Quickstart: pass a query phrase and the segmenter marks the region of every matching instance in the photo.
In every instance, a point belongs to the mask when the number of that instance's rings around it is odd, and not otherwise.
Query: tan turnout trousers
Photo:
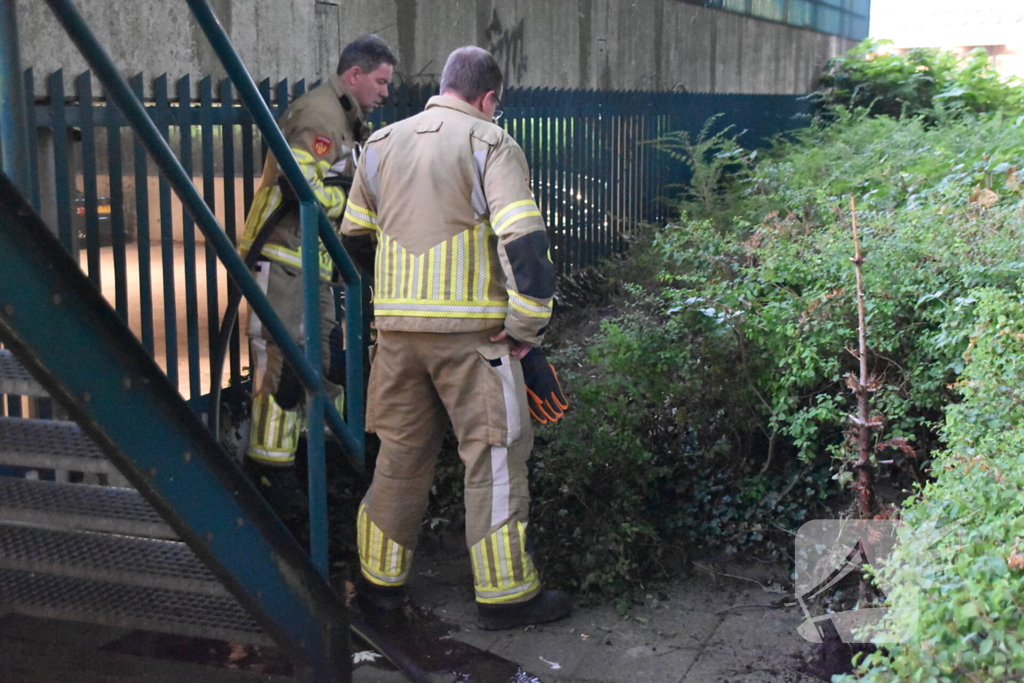
[[[359,509],[358,538],[362,572],[367,580],[382,586],[400,586],[406,581],[433,478],[435,464],[449,418],[459,443],[459,455],[465,466],[466,542],[471,554],[477,602],[495,604],[520,602],[532,598],[541,586],[530,555],[525,551],[529,501],[526,463],[532,449],[533,437],[520,362],[509,354],[508,342],[489,342],[501,327],[485,331],[450,333],[380,331],[371,372],[367,401],[367,430],[376,432],[382,441],[372,485]]]
[[[247,448],[247,457],[266,465],[285,467],[294,465],[299,438],[303,430],[305,391],[296,371],[286,364],[283,352],[255,314],[250,311],[248,326],[254,392],[252,406],[250,436]],[[301,273],[273,261],[261,261],[256,264],[254,276],[291,337],[301,347],[305,347],[305,321]],[[344,379],[340,371],[332,366],[331,333],[336,327],[343,332],[343,327],[337,323],[333,290],[328,282],[320,281],[321,349],[325,391],[337,410],[344,415],[344,391],[341,385]]]

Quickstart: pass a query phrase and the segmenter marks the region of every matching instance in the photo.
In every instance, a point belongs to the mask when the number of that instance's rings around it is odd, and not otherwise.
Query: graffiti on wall
[[[521,83],[528,71],[528,58],[525,52],[524,34],[525,20],[521,19],[514,27],[506,27],[500,19],[497,9],[494,9],[492,19],[484,34],[489,42],[488,49],[497,59],[502,66],[506,81],[510,83]]]

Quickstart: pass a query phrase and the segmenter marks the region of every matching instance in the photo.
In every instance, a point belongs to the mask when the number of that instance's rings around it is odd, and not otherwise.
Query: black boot
[[[294,466],[282,467],[265,465],[246,456],[244,469],[268,503],[281,518],[287,522],[294,517],[304,517],[308,512],[308,499],[298,478]]]
[[[498,605],[478,603],[478,626],[484,630],[500,630],[555,621],[569,616],[572,610],[571,599],[565,592],[557,590],[544,590],[526,602]]]
[[[357,603],[364,614],[398,612],[406,605],[406,595],[404,586],[383,586],[375,584],[368,580],[361,574],[355,580],[356,599]]]

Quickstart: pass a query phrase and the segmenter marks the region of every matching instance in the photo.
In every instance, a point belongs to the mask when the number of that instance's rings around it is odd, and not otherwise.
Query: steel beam
[[[344,604],[245,476],[182,398],[114,309],[104,299],[6,176],[0,174],[0,338],[148,501],[277,642],[297,660],[310,664],[318,681],[350,681],[349,634]]]

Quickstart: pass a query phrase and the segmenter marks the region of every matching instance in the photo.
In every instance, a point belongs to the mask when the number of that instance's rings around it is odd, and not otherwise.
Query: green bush
[[[880,572],[896,584],[889,597],[894,605],[910,609],[893,610],[888,626],[905,631],[914,629],[915,606],[921,608],[914,637],[909,642],[873,652],[862,662],[857,677],[843,677],[843,681],[953,683],[964,681],[1020,681],[1024,676],[1024,549],[1021,545],[1024,525],[1024,389],[1024,301],[1020,292],[986,289],[973,292],[977,314],[967,365],[958,386],[963,402],[948,409],[943,431],[947,447],[934,459],[934,478],[903,510],[903,522],[916,530],[933,520],[939,527],[972,513],[963,523],[963,534],[951,534],[936,549],[951,551],[949,565],[930,576],[922,562],[932,548],[930,538],[914,533],[897,546],[888,567]]]
[[[909,50],[906,55],[887,54],[881,49],[889,42],[868,39],[844,55],[830,59],[820,80],[821,89],[815,95],[815,109],[819,116],[827,116],[836,110],[866,109],[871,115],[902,116],[935,118],[945,111],[978,113],[995,111],[1012,112],[1024,111],[1024,89],[1019,78],[1001,78],[992,65],[985,50],[978,47],[963,59],[950,52],[934,49],[920,48]]]
[[[619,268],[618,276],[646,286],[625,286],[619,313],[604,321],[598,334],[574,345],[569,334],[556,359],[574,405],[564,422],[541,430],[535,455],[533,531],[546,580],[600,594],[631,598],[675,563],[674,548],[698,546],[745,552],[757,546],[781,552],[792,542],[780,529],[792,529],[842,492],[849,477],[843,431],[855,401],[844,385],[845,374],[855,369],[856,317],[848,193],[857,195],[864,250],[871,369],[880,380],[871,402],[887,419],[878,440],[906,437],[916,449],[916,459],[897,449],[883,454],[897,464],[882,474],[919,473],[939,441],[937,427],[956,392],[949,388],[961,370],[975,315],[975,287],[1012,288],[1024,272],[1024,261],[1013,259],[1024,236],[1021,189],[1015,169],[1024,167],[1024,126],[1000,115],[947,121],[941,126],[841,112],[832,126],[814,126],[765,156],[724,192],[693,191],[682,204],[683,219],[658,231],[634,256],[645,272]],[[736,152],[713,136],[701,136],[692,148]],[[703,162],[720,166],[711,154]]]
[[[772,524],[799,527],[813,502],[825,489],[820,474],[805,468],[758,475],[762,463],[744,463],[751,445],[736,441],[738,433],[726,410],[745,389],[745,382],[734,374],[714,335],[689,327],[683,319],[665,313],[662,299],[632,287],[623,313],[602,323],[600,332],[586,346],[566,345],[553,357],[571,397],[572,409],[559,424],[540,429],[534,455],[532,533],[538,548],[537,558],[547,582],[617,600],[622,607],[648,590],[651,582],[678,570],[684,547],[717,546],[736,551],[762,545],[768,537],[790,540]]]
[[[844,453],[843,421],[854,405],[843,378],[855,369],[856,307],[849,194],[857,195],[863,247],[870,366],[880,385],[872,397],[873,408],[887,418],[884,435],[913,439],[926,454],[935,441],[934,425],[953,396],[947,387],[959,373],[973,314],[972,289],[981,286],[1011,287],[1024,272],[1024,263],[1014,259],[1024,234],[1020,185],[1015,170],[1024,166],[1024,126],[999,116],[950,122],[940,127],[926,127],[920,122],[843,114],[835,125],[812,128],[750,172],[729,214],[703,220],[684,218],[660,233],[655,241],[666,261],[663,297],[682,327],[715,336],[719,356],[732,359],[732,370],[749,382],[728,411],[741,426],[766,420],[771,434],[792,446],[804,461]]]

